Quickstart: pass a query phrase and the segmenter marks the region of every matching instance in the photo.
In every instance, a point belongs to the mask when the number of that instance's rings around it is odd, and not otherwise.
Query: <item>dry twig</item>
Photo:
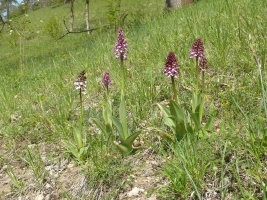
[[[96,28],[87,30],[73,31],[69,31],[69,29],[67,28],[65,20],[63,20],[64,25],[67,32],[55,40],[55,42],[56,42],[61,39],[65,37],[66,35],[71,34],[81,33],[88,32],[89,30],[89,32],[99,29],[103,27],[106,27],[110,25],[104,25],[101,27]]]

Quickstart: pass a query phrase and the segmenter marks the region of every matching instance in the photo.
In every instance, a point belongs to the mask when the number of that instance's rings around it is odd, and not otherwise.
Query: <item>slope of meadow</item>
[[[17,45],[12,43],[8,28],[1,37],[0,52],[0,124],[0,139],[1,195],[5,200],[20,197],[39,198],[94,199],[257,199],[267,199],[267,144],[266,121],[267,117],[266,94],[266,86],[267,20],[267,5],[265,0],[252,1],[248,0],[227,1],[201,0],[191,5],[169,13],[164,12],[164,1],[133,1],[127,7],[122,0],[122,10],[128,13],[123,30],[129,46],[128,59],[124,61],[126,72],[125,94],[128,126],[133,133],[142,132],[136,140],[144,149],[136,154],[124,157],[114,147],[92,118],[96,118],[103,122],[102,109],[106,106],[105,89],[102,85],[101,79],[104,72],[109,71],[113,83],[109,88],[114,117],[119,117],[121,78],[120,61],[114,58],[113,50],[117,35],[117,29],[105,27],[88,34],[70,34],[57,41],[41,31],[47,18],[55,14],[60,23],[63,17],[68,15],[67,5],[42,9],[16,20],[30,19],[34,31],[40,31],[40,35],[34,34],[33,38],[16,40]],[[172,96],[171,80],[163,74],[165,61],[170,51],[175,53],[179,67],[179,75],[175,80],[178,87],[179,105],[186,110],[192,103],[191,96],[196,87],[195,58],[189,59],[190,49],[196,38],[201,38],[204,44],[210,75],[205,74],[205,102],[201,127],[209,123],[209,118],[214,118],[208,131],[204,128],[197,132],[195,126],[181,141],[174,141],[162,136],[172,135],[171,129],[164,124],[163,114],[158,105],[167,105]],[[110,22],[106,16],[105,3],[90,0],[90,16],[92,27],[100,27]],[[79,91],[75,90],[74,83],[81,70],[86,70],[87,84],[86,95],[83,96],[83,111],[81,115]],[[82,155],[75,154],[76,142],[74,135],[80,121],[82,115],[82,132],[86,149]],[[76,30],[84,28],[83,17],[83,4],[77,3],[76,7],[82,11],[77,16]],[[189,111],[185,113],[190,124],[194,124],[195,120]],[[113,139],[119,142],[117,130],[114,125]],[[66,31],[61,23],[60,36]],[[68,141],[75,145],[70,147]]]

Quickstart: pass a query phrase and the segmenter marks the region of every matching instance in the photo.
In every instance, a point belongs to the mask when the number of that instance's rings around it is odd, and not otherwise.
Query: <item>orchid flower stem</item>
[[[124,86],[125,82],[124,84],[125,80],[124,66],[123,63],[123,58],[121,55],[120,61],[121,59],[120,66],[121,64],[121,69],[122,83],[122,87],[121,90],[122,88],[122,93],[124,93]]]
[[[104,98],[107,102],[108,101],[109,95],[109,91],[108,86],[104,88],[106,88],[106,93],[104,93]]]
[[[199,72],[198,65],[198,55],[196,58],[196,94],[198,94],[198,89],[199,79],[199,75],[198,70]]]
[[[173,76],[171,76],[172,85],[173,91],[173,96],[174,102],[175,100],[178,104],[177,92],[175,84],[175,81]]]
[[[205,89],[205,73],[206,72],[202,71],[202,95],[204,95]]]
[[[81,111],[80,120],[80,128],[82,132],[83,117],[83,106],[82,93],[82,89],[81,87],[79,91],[80,97],[80,107]]]

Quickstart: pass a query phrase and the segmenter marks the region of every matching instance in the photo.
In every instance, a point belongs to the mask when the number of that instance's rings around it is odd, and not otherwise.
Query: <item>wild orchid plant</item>
[[[198,93],[199,79],[199,61],[201,58],[205,58],[204,50],[204,46],[202,41],[201,38],[197,38],[193,44],[190,51],[190,58],[194,58],[195,56],[196,60],[196,94]]]
[[[85,75],[86,72],[83,70],[79,75],[74,83],[75,89],[79,91],[79,95],[80,113],[80,117],[79,128],[73,126],[73,134],[76,145],[70,142],[71,141],[64,140],[63,143],[68,147],[70,152],[79,160],[85,160],[88,149],[88,147],[85,136],[83,133],[83,117],[84,113],[83,106],[83,95],[86,94],[87,80],[86,76]]]
[[[205,54],[204,46],[202,41],[201,38],[197,38],[193,44],[190,51],[190,58],[195,58],[196,60],[196,91],[192,93],[192,107],[191,112],[196,114],[195,115],[196,119],[201,126],[202,121],[204,105],[205,101],[205,72],[209,73],[208,64]],[[199,71],[203,72],[202,73],[202,87],[201,94],[198,89],[199,83]]]
[[[118,35],[117,40],[115,44],[114,51],[115,58],[120,59],[121,77],[122,77],[121,82],[121,98],[119,110],[119,120],[112,116],[111,119],[113,123],[117,129],[120,141],[120,142],[113,141],[119,151],[125,156],[130,154],[136,151],[137,149],[133,147],[134,140],[137,138],[140,133],[140,132],[131,133],[129,129],[128,130],[127,116],[126,111],[124,89],[125,91],[125,75],[124,62],[127,58],[128,46],[126,39],[124,37],[124,33],[122,29],[120,28],[118,32]]]
[[[204,105],[204,89],[205,87],[204,72],[208,70],[207,59],[205,58],[203,42],[199,37],[194,43],[190,51],[190,58],[195,57],[196,59],[196,92],[193,92],[192,97],[191,103],[191,107],[185,107],[185,109],[182,108],[178,101],[177,92],[175,81],[175,77],[179,74],[179,65],[177,64],[177,60],[174,53],[170,52],[167,58],[164,69],[164,74],[171,78],[171,80],[173,91],[173,98],[174,99],[170,100],[169,107],[159,104],[158,105],[163,115],[163,122],[172,130],[173,134],[161,133],[164,137],[170,139],[173,141],[179,140],[178,141],[182,140],[184,136],[188,133],[199,133],[200,129],[204,132],[212,127],[214,117],[210,117],[210,118],[203,129],[202,124],[202,120]],[[202,71],[202,93],[198,92],[199,76],[199,70]]]
[[[111,115],[112,117],[112,107],[111,100],[109,94],[109,88],[111,85],[111,78],[109,72],[105,72],[102,77],[102,84],[106,91],[104,95],[105,103],[103,107],[103,114],[104,124],[97,118],[93,118],[94,123],[99,127],[104,134],[107,139],[106,142],[108,143],[105,145],[109,146],[109,140],[113,138],[112,135],[113,131],[112,124]]]

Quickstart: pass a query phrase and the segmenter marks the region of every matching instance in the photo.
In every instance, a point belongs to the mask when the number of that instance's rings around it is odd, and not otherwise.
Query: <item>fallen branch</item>
[[[66,35],[71,34],[82,33],[90,31],[88,32],[90,32],[101,28],[109,26],[110,25],[104,25],[101,27],[96,28],[87,30],[73,31],[69,31],[69,29],[67,28],[65,20],[63,20],[65,28],[67,32],[55,40],[55,42],[56,42],[61,39],[65,37]]]

